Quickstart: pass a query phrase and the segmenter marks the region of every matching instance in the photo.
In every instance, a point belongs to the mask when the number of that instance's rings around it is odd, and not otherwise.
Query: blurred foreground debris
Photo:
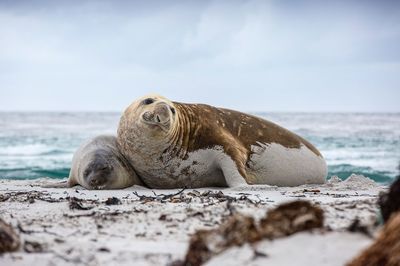
[[[14,230],[11,225],[10,225],[5,222],[0,218],[0,253],[9,252],[11,252],[17,250],[20,246],[20,240],[19,236]]]
[[[386,224],[380,233],[375,242],[350,263],[346,266],[375,266],[379,265],[392,266],[400,266],[400,213],[396,213],[398,214],[392,216]]]
[[[200,265],[204,263],[214,256],[233,246],[240,246],[246,243],[253,243],[262,239],[273,239],[290,235],[300,231],[309,230],[322,227],[324,218],[322,209],[306,201],[296,201],[280,205],[276,208],[267,212],[267,216],[257,223],[254,218],[245,216],[240,214],[234,214],[223,224],[219,228],[212,230],[199,230],[192,236],[186,256],[185,261],[180,264],[184,265],[189,265],[193,266]]]

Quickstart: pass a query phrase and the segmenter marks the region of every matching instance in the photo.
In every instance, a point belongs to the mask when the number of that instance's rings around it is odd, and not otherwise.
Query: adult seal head
[[[283,186],[293,186],[311,183],[324,183],[327,173],[326,163],[318,150],[305,139],[273,123],[258,117],[235,111],[202,104],[188,104],[173,102],[161,96],[151,95],[139,99],[134,102],[126,109],[121,118],[118,130],[118,144],[121,151],[130,161],[145,184],[153,188],[201,187],[210,186],[239,186],[249,184],[263,184]]]
[[[117,147],[117,140],[115,136],[104,135],[100,135],[83,143],[73,155],[72,164],[67,184],[68,187],[80,185],[88,189],[116,189],[125,188],[134,185],[142,185],[141,181],[136,174],[133,168],[121,153]]]

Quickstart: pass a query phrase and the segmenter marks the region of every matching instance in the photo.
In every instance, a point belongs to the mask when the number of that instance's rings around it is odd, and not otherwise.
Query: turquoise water
[[[362,174],[382,183],[390,182],[397,174],[397,165],[400,160],[400,114],[384,114],[374,113],[370,114],[352,113],[256,113],[258,115],[275,122],[295,132],[309,140],[318,147],[328,162],[329,176],[336,175],[342,178],[346,178],[352,173]],[[88,138],[101,134],[116,134],[120,113],[12,113],[0,112],[0,178],[19,179],[32,179],[45,176],[56,178],[62,178],[68,176],[72,155],[81,142]]]

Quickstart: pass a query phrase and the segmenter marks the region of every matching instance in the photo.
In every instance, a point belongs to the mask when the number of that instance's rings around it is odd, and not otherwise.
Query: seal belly
[[[190,180],[186,187],[196,188],[201,187],[213,186],[217,187],[226,186],[225,178],[222,172],[217,163],[220,159],[223,153],[222,147],[214,147],[212,148],[199,150],[192,152],[190,152],[185,160],[178,160],[179,166],[177,165],[173,167],[175,170],[175,175],[184,177]]]
[[[325,182],[327,173],[327,168],[326,163],[323,157],[317,155],[307,147],[301,144],[300,148],[288,148],[276,143],[265,144],[259,143],[251,147],[252,153],[247,164],[248,168],[249,178],[250,183],[255,184],[264,184],[282,186],[295,186],[305,184],[320,184]]]
[[[223,155],[222,147],[213,147],[215,148],[203,149],[188,153],[186,158],[182,159],[178,157],[153,162],[147,165],[146,171],[140,172],[143,167],[136,168],[146,185],[153,188],[182,188],[219,187],[226,187],[227,185],[225,181],[224,175],[217,163]],[[161,165],[164,167],[149,167],[149,165]]]

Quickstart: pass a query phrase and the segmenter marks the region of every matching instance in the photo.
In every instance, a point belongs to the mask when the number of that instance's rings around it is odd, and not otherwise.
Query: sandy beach
[[[29,1],[0,0],[0,266],[226,266],[400,266],[400,48],[400,1],[284,1],[280,0],[200,1],[49,0]]]
[[[286,187],[252,186],[238,189],[228,188],[213,188],[177,190],[152,190],[136,186],[122,190],[90,191],[79,187],[69,188],[41,188],[42,183],[52,182],[47,179],[31,180],[0,180],[0,217],[6,222],[12,225],[21,238],[21,246],[16,252],[0,255],[0,265],[177,265],[185,258],[190,238],[197,230],[217,228],[231,216],[238,213],[253,217],[257,220],[265,216],[268,211],[282,203],[298,200],[307,200],[321,207],[324,213],[324,227],[310,232],[303,232],[271,241],[264,239],[252,245],[246,244],[240,247],[233,247],[210,259],[205,265],[343,265],[350,260],[373,241],[373,237],[379,228],[377,201],[378,194],[386,188],[365,177],[353,175],[344,181],[334,178],[325,185],[306,185],[298,187]],[[348,228],[358,218],[360,226],[354,226],[351,233]]]

